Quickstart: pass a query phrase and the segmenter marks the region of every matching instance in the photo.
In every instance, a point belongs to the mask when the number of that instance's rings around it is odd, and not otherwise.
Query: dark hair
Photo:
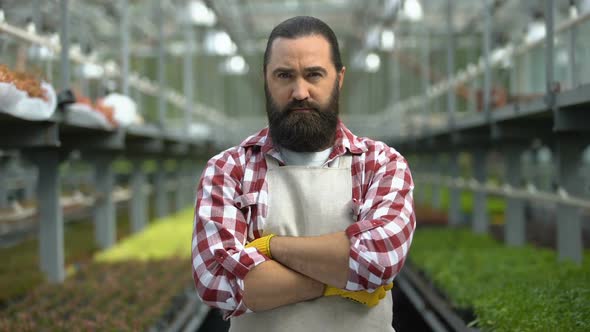
[[[332,61],[337,71],[341,70],[343,66],[341,59],[338,42],[334,31],[324,22],[314,17],[308,16],[297,16],[286,20],[276,26],[272,31],[268,39],[266,49],[264,55],[263,69],[265,73],[271,54],[271,49],[273,41],[278,38],[296,39],[297,38],[306,36],[317,35],[323,36],[328,42],[330,44]]]

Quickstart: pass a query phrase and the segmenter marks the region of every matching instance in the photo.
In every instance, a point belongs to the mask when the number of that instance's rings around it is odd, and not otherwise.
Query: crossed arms
[[[390,150],[382,151],[375,157],[376,162],[365,168],[364,172],[356,182],[366,182],[366,186],[353,198],[359,206],[358,220],[341,232],[312,237],[274,237],[271,241],[272,260],[253,248],[245,248],[246,244],[261,236],[262,230],[258,226],[261,216],[247,216],[236,198],[242,195],[242,180],[246,166],[237,150],[229,150],[210,160],[202,176],[197,195],[192,251],[193,263],[193,274],[198,294],[205,303],[225,311],[225,317],[237,316],[247,312],[271,309],[283,305],[312,299],[321,296],[325,285],[343,288],[351,291],[364,290],[372,291],[383,285],[389,284],[402,267],[410,245],[415,224],[412,197],[413,185],[407,164],[403,158]]]

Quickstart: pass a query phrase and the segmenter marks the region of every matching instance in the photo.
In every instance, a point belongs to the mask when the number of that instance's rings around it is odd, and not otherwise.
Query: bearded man
[[[339,96],[346,70],[341,61],[337,38],[329,26],[317,18],[303,16],[289,19],[276,26],[270,34],[265,52],[263,69],[269,126],[209,160],[200,180],[196,203],[192,244],[192,269],[197,292],[204,303],[222,310],[226,319],[230,319],[230,331],[393,331],[391,287],[407,256],[415,227],[412,193],[413,183],[407,162],[396,150],[381,142],[354,136],[339,119]]]

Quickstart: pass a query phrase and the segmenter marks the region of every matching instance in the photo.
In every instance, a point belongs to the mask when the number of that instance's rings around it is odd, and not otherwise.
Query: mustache
[[[285,113],[290,113],[294,111],[295,109],[299,109],[303,108],[310,109],[316,112],[319,112],[320,106],[319,104],[306,100],[293,100],[287,104],[284,108]]]

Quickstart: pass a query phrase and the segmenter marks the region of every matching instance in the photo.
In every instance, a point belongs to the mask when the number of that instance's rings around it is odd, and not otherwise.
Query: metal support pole
[[[70,74],[69,51],[70,42],[69,37],[69,25],[68,4],[68,0],[61,0],[60,3],[60,24],[61,22],[60,31],[61,57],[61,86],[62,90],[68,89],[70,86]]]
[[[142,230],[148,222],[148,213],[147,209],[148,203],[148,198],[145,190],[146,186],[146,176],[143,167],[143,159],[136,159],[132,161],[133,167],[133,171],[130,178],[132,191],[130,211],[131,228],[133,233],[136,233]]]
[[[79,80],[81,88],[82,94],[86,96],[90,96],[90,86],[88,80],[83,73],[81,76],[80,74]]]
[[[175,196],[175,211],[179,211],[186,207],[184,200],[186,190],[183,189],[187,185],[184,176],[184,172],[182,160],[178,158],[176,168],[176,177],[177,185],[174,192]]]
[[[472,194],[474,195],[473,216],[473,220],[472,229],[474,233],[483,234],[487,233],[489,229],[489,221],[487,207],[487,193],[480,191],[476,191]],[[474,178],[480,183],[485,184],[487,177],[487,162],[486,158],[487,152],[484,147],[475,149],[473,156]]]
[[[478,111],[477,98],[479,86],[479,80],[477,76],[475,78],[466,83],[469,88],[469,95],[467,109],[468,112],[474,113]],[[477,43],[473,43],[467,50],[467,58],[474,63],[476,63],[479,61],[478,56],[479,49],[476,47]]]
[[[226,87],[225,80],[226,74],[222,73],[221,72],[218,76],[217,74],[218,84],[219,84],[215,90],[216,101],[220,111],[224,114],[226,115],[230,115],[232,110],[228,109],[226,106],[224,98],[227,94],[226,93]]]
[[[492,30],[492,10],[490,0],[484,0],[484,34],[483,38],[484,60],[484,80],[483,93],[484,91],[483,100],[483,109],[487,120],[491,122],[491,107],[492,77],[491,64]]]
[[[525,244],[526,240],[525,202],[521,199],[515,198],[507,198],[505,214],[504,236],[504,240],[507,245],[517,246],[521,246]],[[517,188],[521,187],[523,182],[523,177],[521,163],[521,157],[526,145],[508,144],[504,148],[505,181],[511,186]]]
[[[433,209],[440,209],[442,205],[441,204],[441,187],[437,184],[433,183],[431,186],[432,193],[431,194],[431,201]],[[431,174],[437,174],[441,175],[441,171],[440,167],[441,163],[441,158],[440,154],[434,154],[432,158],[431,169]]]
[[[366,71],[365,76],[365,85],[364,83],[365,92],[364,96],[365,100],[364,107],[365,105],[365,112],[368,114],[372,113],[374,109],[375,105],[374,86],[374,74]]]
[[[24,190],[24,200],[27,201],[33,200],[35,197],[36,185],[38,177],[37,172],[37,170],[27,165],[25,168],[26,176]]]
[[[155,182],[154,187],[156,198],[156,215],[158,218],[162,218],[169,214],[169,207],[168,198],[169,194],[167,186],[167,179],[165,165],[165,160],[159,159],[157,162],[157,167],[155,177]]]
[[[92,161],[94,165],[94,176],[95,186],[98,196],[95,202],[94,211],[95,239],[100,248],[105,249],[110,247],[116,243],[116,215],[115,204],[112,195],[114,187],[114,173],[111,166],[112,162],[112,157],[104,155],[94,157]]]
[[[193,59],[195,53],[194,32],[193,26],[187,23],[184,29],[185,43],[187,46],[184,56],[184,64],[183,77],[184,93],[187,101],[185,109],[185,124],[187,133],[188,135],[192,119],[192,113],[194,106],[194,90],[193,84],[194,80]]]
[[[188,185],[187,190],[187,197],[189,205],[194,205],[196,201],[196,198],[198,183],[200,180],[201,175],[203,171],[204,164],[200,162],[193,160],[188,160],[186,163],[186,167],[185,171]]]
[[[399,59],[395,56],[393,56],[393,64],[392,68],[393,74],[393,102],[395,103],[399,103],[401,98],[401,87],[400,89],[401,75],[400,70]]]
[[[558,180],[559,185],[571,196],[580,197],[586,196],[585,189],[586,184],[582,173],[583,159],[582,161],[583,152],[589,142],[580,138],[575,134],[572,133],[568,134],[558,134],[556,148],[556,156]],[[583,257],[582,228],[581,221],[581,212],[579,208],[574,208],[561,204],[557,208],[557,247],[559,259],[562,260],[568,259],[578,263],[582,263]]]
[[[187,165],[188,161],[185,159],[179,159],[177,167],[177,180],[179,184],[178,188],[177,205],[179,210],[189,206],[190,198],[189,191],[190,183],[190,179],[187,172]]]
[[[121,90],[124,95],[129,96],[129,84],[128,80],[129,76],[129,62],[130,58],[129,43],[130,36],[129,19],[129,13],[128,0],[121,0],[121,22],[120,26],[121,42]]]
[[[509,86],[508,93],[513,95],[517,95],[521,94],[521,87],[518,86],[519,78],[518,80],[517,65],[517,58],[513,54],[511,60],[513,64],[512,64],[508,70],[509,70]]]
[[[41,270],[46,274],[47,278],[50,282],[61,282],[65,279],[64,258],[64,224],[62,210],[59,200],[61,193],[61,189],[59,169],[60,160],[58,151],[52,149],[34,151],[33,160],[39,171],[39,178],[37,184],[37,190],[39,218],[39,254]]]
[[[449,188],[449,226],[457,226],[462,223],[461,212],[461,190],[458,188]],[[460,178],[459,159],[459,150],[453,150],[449,152],[449,159],[448,163],[449,169],[449,173],[452,178]]]
[[[8,192],[7,188],[8,182],[8,176],[7,172],[8,164],[9,160],[8,157],[4,157],[0,156],[0,208],[5,208],[9,205],[8,198]]]
[[[392,59],[392,66],[393,88],[393,92],[392,105],[400,103],[401,99],[401,67],[399,63],[399,58],[393,54]],[[404,121],[404,125],[408,123],[408,119],[404,117],[402,120],[402,116],[399,111],[395,111],[398,113],[394,115],[400,121],[394,121],[396,130],[394,131],[398,132],[401,130],[403,125],[400,122]]]
[[[40,7],[41,9],[41,0],[33,0],[31,8],[32,12],[32,21],[34,25],[37,32],[39,34],[40,30],[42,23],[42,17]],[[40,61],[40,50],[41,48],[37,46],[38,47],[34,47],[34,49],[36,61]]]
[[[144,114],[145,117],[145,111],[143,108],[144,105],[143,100],[143,94],[139,89],[135,89],[136,93],[134,98],[136,103],[137,103],[137,111],[139,115]],[[144,71],[145,73],[145,60],[139,59],[139,72],[143,73]]]
[[[546,16],[545,20],[546,30],[545,46],[546,76],[546,104],[555,112],[557,111],[555,107],[556,106],[555,99],[556,98],[554,90],[554,41],[554,0],[546,0],[546,11],[545,9]]]
[[[447,22],[447,79],[451,79],[455,73],[455,41],[453,19],[453,4],[452,0],[447,0],[446,12]],[[456,101],[455,90],[452,86],[447,92],[447,110],[449,118],[448,124],[451,129],[453,129],[455,125],[455,121]]]
[[[161,129],[165,128],[166,112],[166,102],[165,93],[167,85],[166,86],[165,50],[164,45],[165,41],[164,30],[164,20],[160,1],[155,0],[154,4],[156,20],[158,27],[158,60],[157,71],[158,83],[160,88],[158,92],[158,123]]]
[[[427,27],[424,30],[424,42],[420,44],[422,44],[421,52],[422,62],[422,77],[423,93],[425,96],[430,86],[430,47],[430,32]],[[430,118],[431,110],[431,102],[425,102],[423,112],[423,126],[422,131],[428,133],[430,129],[429,126],[428,119]]]
[[[570,83],[572,89],[578,87],[579,83],[579,79],[578,74],[576,62],[576,51],[578,30],[578,26],[574,23],[569,30],[569,50],[568,48],[569,58]]]

